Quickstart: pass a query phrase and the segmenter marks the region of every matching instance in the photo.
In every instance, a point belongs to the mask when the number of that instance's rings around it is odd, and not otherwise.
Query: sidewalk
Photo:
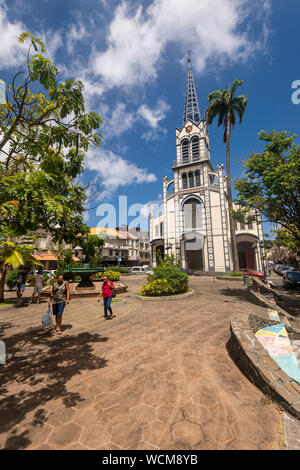
[[[115,309],[116,319],[106,322],[99,316],[100,306],[92,299],[73,301],[64,314],[65,329],[62,336],[51,336],[39,327],[41,306],[34,305],[22,308],[11,307],[0,310],[1,334],[7,345],[7,352],[14,355],[0,370],[0,448],[11,449],[257,449],[272,449],[278,426],[281,411],[249,382],[230,359],[226,347],[229,336],[229,320],[232,315],[242,310],[251,312],[262,307],[247,303],[245,289],[240,281],[217,281],[215,285],[212,278],[191,277],[191,285],[195,293],[191,298],[161,302],[141,302],[126,296],[128,303]],[[138,276],[128,279],[129,293],[137,291],[145,278]]]

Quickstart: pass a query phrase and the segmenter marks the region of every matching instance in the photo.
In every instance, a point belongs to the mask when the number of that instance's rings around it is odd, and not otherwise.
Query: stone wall
[[[255,332],[264,327],[274,323],[272,321],[253,315],[243,315],[242,318],[236,318],[230,323],[231,337],[228,346],[229,352],[232,358],[247,378],[283,408],[293,415],[300,419],[300,385],[290,377],[286,375],[257,340],[255,336]],[[300,338],[300,333],[288,327],[289,332],[295,338]]]

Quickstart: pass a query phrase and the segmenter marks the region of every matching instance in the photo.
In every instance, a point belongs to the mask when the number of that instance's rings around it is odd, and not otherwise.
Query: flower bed
[[[104,272],[100,272],[93,275],[93,280],[98,280],[103,281],[105,275],[106,276],[107,276],[110,281],[114,282],[119,280],[121,276],[121,273],[116,271],[113,271],[107,270]]]
[[[175,264],[173,257],[167,257],[159,261],[161,262],[153,269],[154,273],[148,276],[148,282],[143,285],[138,295],[149,297],[172,296],[178,294],[183,294],[187,292],[189,288],[189,279],[187,274],[182,272],[179,268],[179,264]]]

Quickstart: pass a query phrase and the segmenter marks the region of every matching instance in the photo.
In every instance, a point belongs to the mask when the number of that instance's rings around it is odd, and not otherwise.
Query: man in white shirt
[[[42,268],[39,268],[37,274],[35,274],[35,286],[30,300],[30,304],[33,302],[35,294],[37,294],[37,303],[40,303],[40,298],[42,290],[43,279]]]

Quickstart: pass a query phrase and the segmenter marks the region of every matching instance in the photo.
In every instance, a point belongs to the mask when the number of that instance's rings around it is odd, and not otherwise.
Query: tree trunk
[[[227,191],[228,203],[229,211],[233,209],[232,195],[231,186],[230,163],[230,141],[231,125],[230,118],[228,118],[227,123],[226,139],[227,147],[226,164],[227,162]],[[239,271],[239,264],[237,246],[235,228],[236,224],[234,220],[231,212],[229,212],[230,233],[231,239],[231,250],[233,266],[233,271],[235,272]]]
[[[0,302],[4,302],[4,295],[5,283],[7,271],[7,265],[4,263],[3,263],[0,269]]]

